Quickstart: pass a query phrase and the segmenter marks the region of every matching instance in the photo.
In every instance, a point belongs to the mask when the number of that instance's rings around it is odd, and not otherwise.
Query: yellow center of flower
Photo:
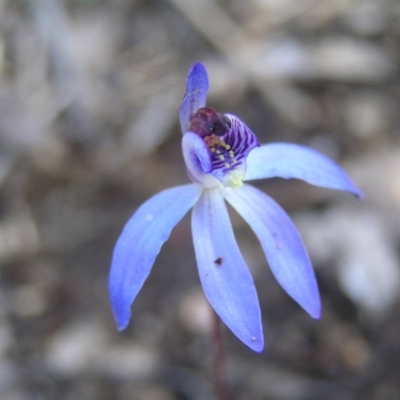
[[[239,188],[243,186],[243,183],[244,175],[242,171],[241,167],[236,167],[235,169],[229,172],[224,180],[224,186],[226,186],[234,188]]]

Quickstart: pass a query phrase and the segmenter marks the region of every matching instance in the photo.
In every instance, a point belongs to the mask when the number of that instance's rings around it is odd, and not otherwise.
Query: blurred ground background
[[[181,155],[178,112],[188,70],[193,61],[202,60],[209,70],[211,88],[208,105],[241,116],[263,142],[280,141],[302,143],[318,149],[342,164],[367,196],[362,204],[347,194],[314,188],[296,181],[271,180],[255,183],[283,205],[294,219],[305,240],[317,272],[323,303],[323,319],[314,321],[284,294],[272,277],[256,239],[238,217],[232,213],[237,238],[255,278],[261,301],[267,345],[263,354],[254,354],[226,331],[229,378],[235,400],[400,399],[400,93],[400,3],[396,0],[67,0],[0,0],[0,400],[84,399],[89,400],[132,400],[213,399],[209,345],[209,314],[199,284],[192,246],[188,216],[174,231],[157,260],[152,273],[134,304],[132,322],[125,333],[116,332],[108,302],[107,277],[113,246],[126,220],[146,198],[165,188],[188,182]]]

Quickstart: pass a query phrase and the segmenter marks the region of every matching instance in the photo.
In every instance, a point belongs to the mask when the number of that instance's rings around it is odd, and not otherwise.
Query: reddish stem
[[[222,328],[221,320],[217,314],[213,311],[213,323],[212,342],[213,364],[213,370],[215,390],[218,400],[231,400],[226,377],[225,362],[225,357],[223,345]]]

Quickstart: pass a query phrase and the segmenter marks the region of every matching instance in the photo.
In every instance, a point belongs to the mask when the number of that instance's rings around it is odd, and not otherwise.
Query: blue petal
[[[362,193],[354,184],[344,170],[334,162],[324,155],[310,148],[301,145],[281,143],[273,143],[254,149],[247,158],[247,168],[245,180],[279,177],[287,179],[294,178],[300,179],[317,186],[348,191],[357,197],[362,199]]]
[[[273,273],[277,280],[288,294],[314,318],[319,318],[321,309],[319,293],[315,276],[309,257],[296,228],[288,216],[276,202],[253,186],[245,185],[240,189],[235,190],[227,188],[223,192],[225,198],[247,222],[256,234],[261,244]]]
[[[215,177],[210,174],[213,169],[210,150],[202,138],[198,135],[192,132],[187,132],[183,135],[182,142],[182,147],[183,155],[189,176],[192,180],[192,181],[205,187],[213,187],[222,185]]]
[[[193,116],[199,108],[205,107],[208,88],[208,75],[205,66],[201,63],[197,61],[192,67],[188,74],[186,90],[180,109],[180,121],[181,129],[183,134],[189,130],[190,122]]]
[[[186,132],[182,138],[182,149],[185,162],[187,167],[191,174],[196,175],[198,174],[209,173],[212,171],[213,165],[212,167],[211,155],[210,151],[203,139],[198,135],[192,132]]]
[[[195,205],[192,216],[192,231],[195,251],[201,282],[205,293],[211,305],[219,316],[235,335],[253,350],[261,351],[264,345],[259,302],[252,277],[236,243],[227,211],[224,201],[218,189],[204,190],[202,197]]]
[[[197,185],[187,185],[168,189],[155,195],[143,204],[133,215],[127,223],[115,246],[111,266],[109,281],[109,290],[111,303],[115,319],[119,330],[125,329],[129,322],[131,316],[130,307],[149,274],[153,264],[163,244],[168,238],[172,229],[195,203],[198,199],[201,193]]]

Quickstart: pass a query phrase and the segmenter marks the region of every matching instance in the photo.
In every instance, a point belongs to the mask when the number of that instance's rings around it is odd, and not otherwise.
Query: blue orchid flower
[[[189,71],[186,90],[180,110],[180,122],[183,134],[182,143],[183,154],[189,176],[193,183],[164,190],[146,201],[130,218],[117,241],[113,255],[109,281],[109,289],[112,308],[119,330],[126,329],[131,317],[131,306],[149,274],[162,245],[168,238],[173,228],[192,207],[192,233],[195,252],[201,283],[208,301],[221,319],[240,340],[255,351],[262,351],[264,343],[260,307],[256,289],[250,272],[236,242],[225,203],[226,200],[244,219],[250,226],[259,240],[274,276],[286,292],[312,317],[318,319],[321,311],[320,297],[314,272],[309,257],[296,228],[286,213],[273,199],[254,187],[242,183],[250,180],[275,177],[301,179],[311,184],[327,188],[345,190],[360,198],[361,193],[342,168],[325,156],[310,148],[293,144],[277,143],[260,146],[256,136],[240,119],[233,115],[219,113],[213,109],[205,107],[208,88],[208,74],[203,64],[195,63]]]

